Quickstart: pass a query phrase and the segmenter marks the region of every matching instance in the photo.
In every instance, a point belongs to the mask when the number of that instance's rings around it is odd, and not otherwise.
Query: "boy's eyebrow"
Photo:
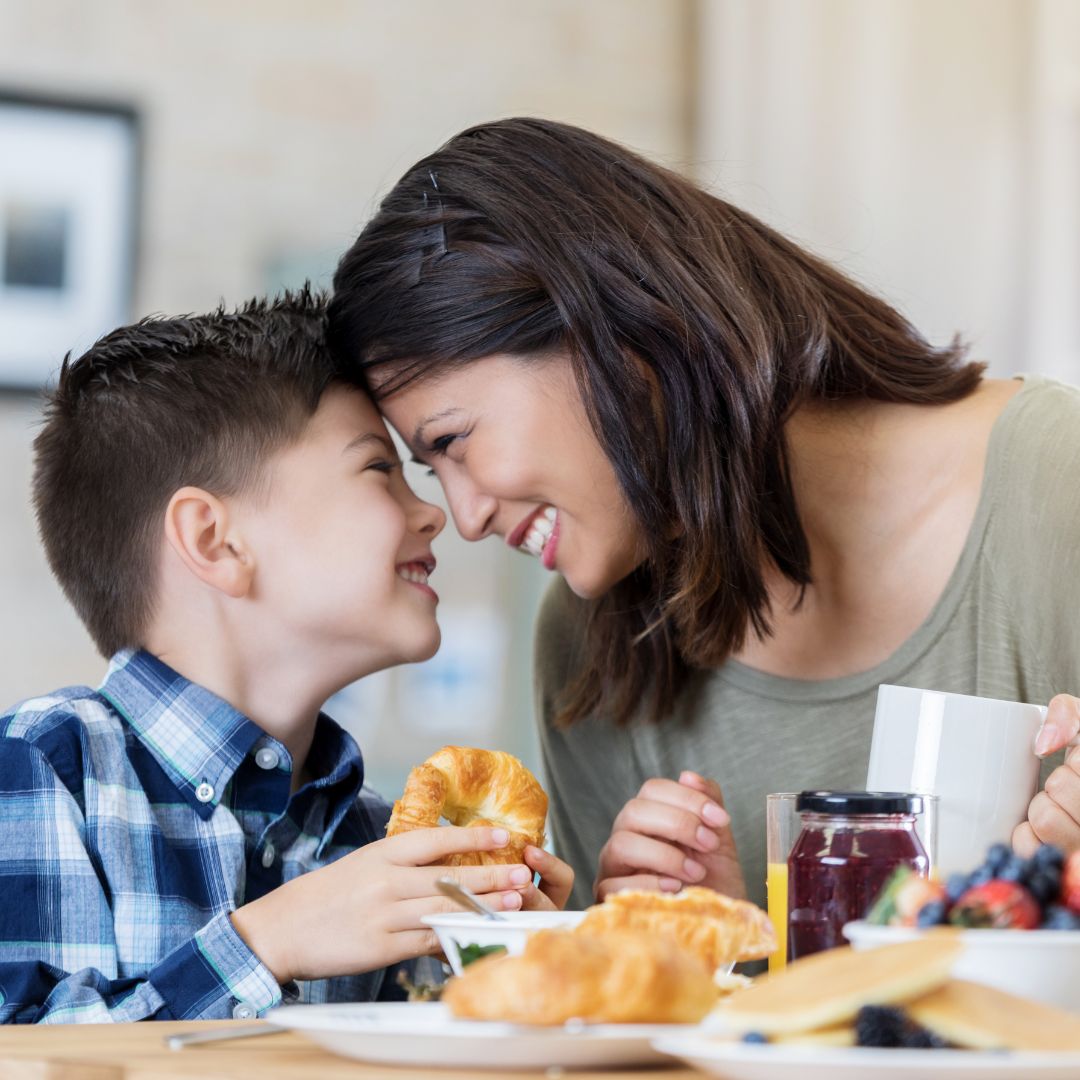
[[[418,423],[409,442],[410,447],[414,448],[423,446],[423,434],[426,428],[437,421],[442,420],[461,411],[459,408],[451,407],[437,413],[430,415]]]
[[[351,440],[343,450],[344,455],[362,449],[370,443],[379,443],[392,457],[397,458],[397,451],[392,442],[384,436],[376,433],[368,432],[357,436]]]

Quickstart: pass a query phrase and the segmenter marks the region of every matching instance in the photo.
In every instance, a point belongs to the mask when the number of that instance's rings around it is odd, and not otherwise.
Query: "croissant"
[[[458,826],[495,826],[507,829],[510,834],[510,843],[501,850],[450,855],[441,862],[449,866],[520,863],[526,846],[543,846],[548,801],[547,796],[533,774],[515,757],[505,752],[447,745],[411,771],[401,799],[396,802],[387,828],[387,837],[415,829],[436,827],[441,817]]]
[[[776,942],[772,925],[766,913],[752,903],[731,898],[708,888],[689,887],[674,895],[636,890],[627,890],[613,894],[604,903],[591,907],[577,929],[581,934],[631,928],[672,939],[702,958],[712,970],[734,962],[763,958],[775,950]]]
[[[572,1018],[593,1022],[622,1023],[697,1023],[718,1001],[718,991],[707,968],[691,953],[642,931],[626,930],[587,936],[565,930],[541,930],[529,935],[521,955],[486,957],[471,964],[462,976],[450,980],[441,996],[453,1015],[463,1018],[547,1025],[561,1024]]]

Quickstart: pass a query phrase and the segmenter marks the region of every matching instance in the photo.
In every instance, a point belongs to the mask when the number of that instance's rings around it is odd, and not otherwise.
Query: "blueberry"
[[[882,1006],[864,1006],[858,1012],[855,1025],[857,1046],[891,1048],[901,1046],[908,1024],[906,1016],[900,1009]]]
[[[1000,877],[1000,871],[1013,853],[1010,847],[1003,843],[995,843],[988,849],[984,865],[990,868],[992,877]]]
[[[958,898],[969,888],[970,884],[969,875],[961,873],[953,873],[948,877],[946,887],[946,894],[950,903],[955,903]]]
[[[741,1041],[748,1044],[765,1044],[769,1042],[768,1038],[764,1033],[754,1031],[743,1034]]]
[[[1028,866],[1027,861],[1017,854],[1010,854],[1000,867],[995,876],[1000,880],[1025,883],[1028,875]]]
[[[968,882],[969,888],[984,884],[993,879],[996,876],[989,866],[984,864],[976,868],[969,876]]]
[[[1035,866],[1031,871],[1028,877],[1027,884],[1028,889],[1039,904],[1044,907],[1059,896],[1060,891],[1061,875],[1060,870],[1050,867],[1042,868]]]
[[[1080,916],[1063,906],[1057,905],[1051,905],[1046,911],[1041,928],[1052,930],[1075,930],[1080,929]]]
[[[946,921],[948,910],[948,903],[942,899],[927,902],[919,910],[916,917],[916,927],[929,927],[941,924]]]
[[[1049,844],[1043,844],[1036,851],[1031,859],[1032,864],[1040,869],[1054,868],[1060,871],[1064,863],[1064,853],[1058,848]]]

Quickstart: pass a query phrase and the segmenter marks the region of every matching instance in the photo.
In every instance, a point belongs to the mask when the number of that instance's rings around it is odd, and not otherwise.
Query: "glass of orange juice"
[[[797,834],[799,821],[796,809],[797,793],[768,793],[766,818],[767,834],[767,910],[773,925],[778,945],[777,951],[768,958],[769,971],[781,970],[786,964],[788,931],[788,874],[787,859]]]

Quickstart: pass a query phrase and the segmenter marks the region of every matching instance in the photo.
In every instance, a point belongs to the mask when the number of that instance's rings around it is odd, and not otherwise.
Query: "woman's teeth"
[[[424,585],[428,584],[428,573],[426,569],[421,566],[414,564],[408,564],[397,568],[397,572],[398,576],[408,581]]]
[[[525,537],[520,546],[521,549],[536,557],[540,556],[554,528],[557,516],[557,512],[554,507],[549,506],[533,520]]]

